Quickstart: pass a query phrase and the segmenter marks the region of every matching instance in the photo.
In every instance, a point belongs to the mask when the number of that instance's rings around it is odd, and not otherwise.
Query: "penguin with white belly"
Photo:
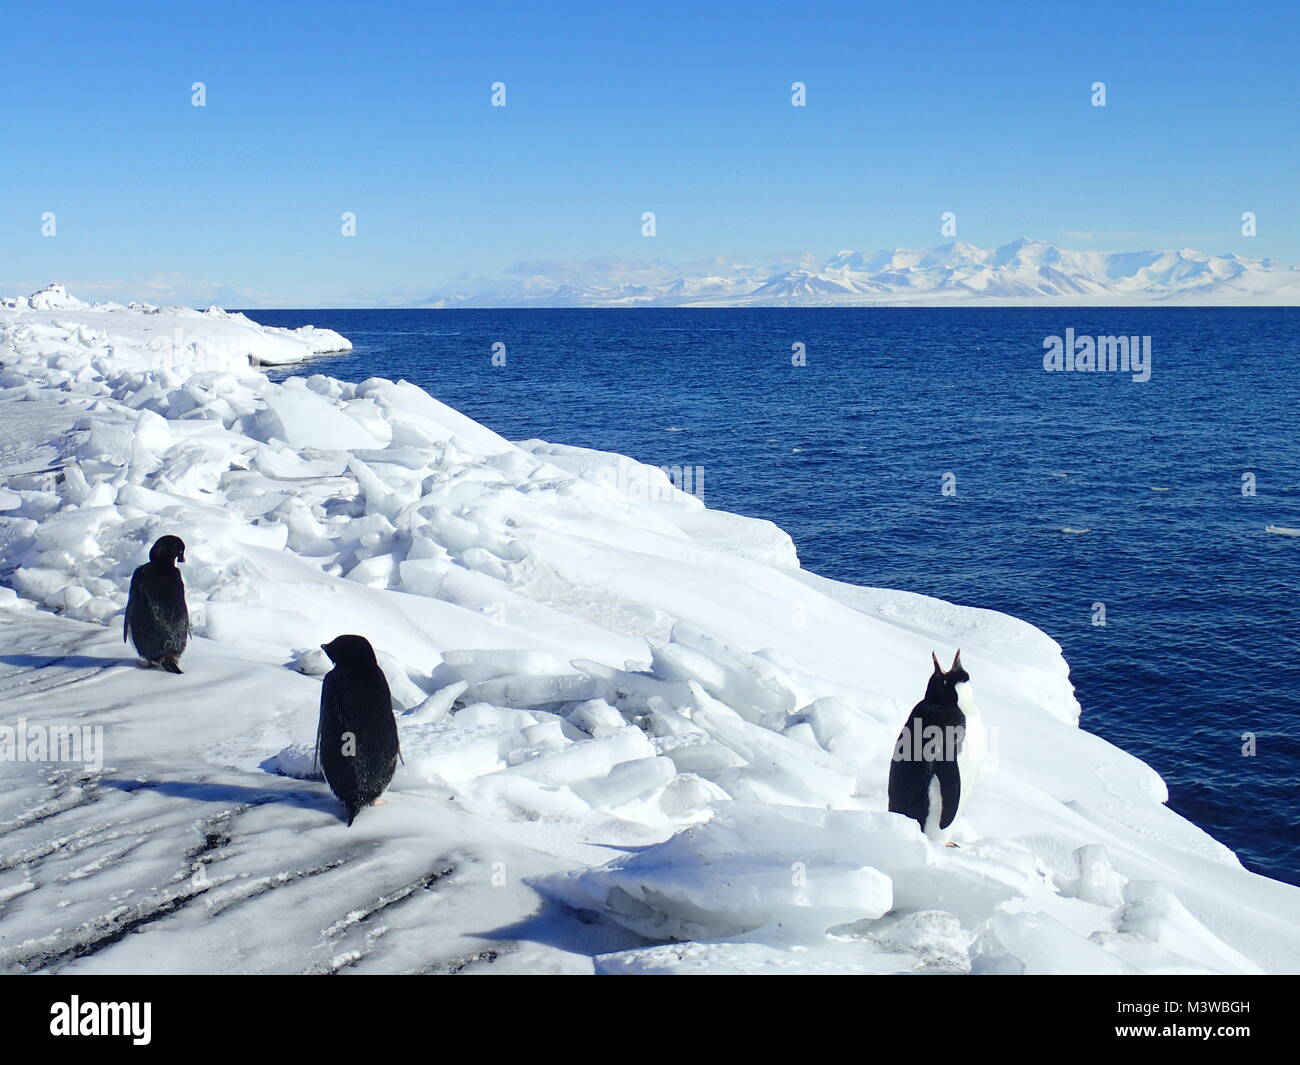
[[[889,810],[915,819],[929,839],[954,847],[948,838],[952,824],[967,802],[986,756],[986,739],[967,671],[962,667],[959,650],[947,672],[932,652],[933,669],[924,698],[913,708],[896,741],[888,784]]]

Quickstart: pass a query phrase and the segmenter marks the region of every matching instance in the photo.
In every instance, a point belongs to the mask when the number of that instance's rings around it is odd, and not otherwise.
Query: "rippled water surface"
[[[310,369],[353,381],[375,376],[407,379],[511,439],[534,437],[619,452],[653,464],[703,466],[708,505],[773,520],[793,535],[804,567],[841,581],[913,590],[1026,618],[1062,642],[1084,712],[1083,725],[1149,762],[1169,783],[1171,805],[1233,848],[1255,871],[1300,884],[1300,538],[1267,533],[1267,524],[1300,529],[1300,309],[1075,309],[890,309],[310,311],[249,311],[265,324],[333,327],[354,341],[352,356],[319,360]],[[1081,335],[1150,335],[1152,379],[1137,384],[1124,374],[1044,373],[1043,340],[1071,328]],[[806,347],[807,366],[790,365],[795,343]],[[507,366],[490,365],[496,343],[505,344]],[[1244,733],[1256,736],[1257,755],[1242,756]],[[1257,495],[1242,494],[1244,473],[1257,479]],[[947,473],[955,475],[956,495],[940,493]],[[1103,603],[1106,625],[1093,624]]]

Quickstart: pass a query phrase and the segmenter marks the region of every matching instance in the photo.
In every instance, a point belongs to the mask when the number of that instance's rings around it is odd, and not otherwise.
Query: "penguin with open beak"
[[[916,820],[927,837],[950,846],[949,830],[968,800],[983,757],[983,731],[978,719],[968,673],[961,664],[959,649],[949,670],[945,671],[932,651],[933,670],[923,699],[915,705],[896,742],[888,782],[889,810]]]

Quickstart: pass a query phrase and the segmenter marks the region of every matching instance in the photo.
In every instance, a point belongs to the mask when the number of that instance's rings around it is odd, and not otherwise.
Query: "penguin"
[[[369,641],[358,635],[342,635],[321,647],[335,665],[323,680],[317,739],[317,761],[333,794],[345,806],[349,828],[362,807],[378,802],[393,776],[401,752],[389,687]]]
[[[915,819],[929,839],[954,847],[947,835],[958,813],[967,802],[985,757],[985,739],[968,674],[962,665],[958,649],[951,668],[946,672],[932,651],[933,670],[923,699],[914,707],[896,742],[888,782],[889,810]]]
[[[974,688],[968,673],[962,668],[958,649],[950,674],[953,678],[953,687],[957,697],[958,706],[965,720],[965,727],[958,753],[958,766],[963,789],[967,795],[971,794],[981,774],[988,755],[988,743],[982,717],[976,702]]]
[[[171,673],[182,674],[178,662],[187,645],[190,629],[184,582],[175,563],[185,561],[185,544],[179,537],[168,535],[156,540],[150,551],[150,561],[135,570],[131,580],[125,616],[123,640],[131,639],[140,657],[151,666],[158,666]]]

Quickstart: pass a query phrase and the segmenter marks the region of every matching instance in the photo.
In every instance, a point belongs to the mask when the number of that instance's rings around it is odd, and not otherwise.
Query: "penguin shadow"
[[[310,773],[304,774],[286,772],[282,766],[278,754],[263,759],[259,764],[260,769],[273,776],[283,780],[309,781],[322,784],[326,783],[323,773],[316,766]]]
[[[198,782],[105,779],[100,782],[100,787],[110,787],[128,793],[145,789],[166,796],[194,801],[233,804],[249,807],[280,803],[339,816],[339,806],[333,796],[314,791],[281,789]]]
[[[134,657],[103,657],[77,654],[64,656],[56,655],[22,654],[0,655],[0,664],[30,669],[42,669],[56,666],[64,668],[101,669],[117,667],[138,666],[138,659]]]
[[[489,931],[472,934],[483,939],[525,941],[560,949],[569,953],[589,956],[657,945],[657,941],[647,939],[593,912],[577,909],[542,895],[542,905],[535,913],[513,924]]]

